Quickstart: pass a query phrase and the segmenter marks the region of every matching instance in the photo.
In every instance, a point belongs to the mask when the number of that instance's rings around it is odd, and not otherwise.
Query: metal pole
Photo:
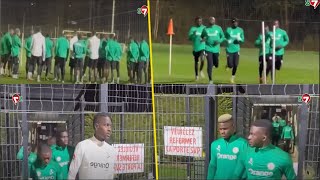
[[[273,28],[273,33],[272,38],[273,36],[273,43],[272,41],[273,45],[272,48],[273,46],[273,54],[272,52],[273,56],[272,58],[273,58],[272,73],[272,83],[275,84],[275,29],[276,29],[274,25]]]
[[[23,179],[27,179],[28,177],[28,171],[29,171],[27,167],[28,167],[28,152],[26,151],[28,147],[29,134],[27,114],[26,113],[22,113],[22,126],[23,146],[24,150],[23,155],[24,158],[23,159]],[[27,104],[26,100],[27,100],[26,94],[26,90],[25,85],[22,84],[21,87],[21,95],[23,98],[21,109],[22,111],[26,112],[27,108]]]
[[[112,13],[112,22],[111,29],[111,33],[114,33],[114,25],[115,11],[115,0],[113,0],[113,4]]]
[[[265,52],[266,54],[265,39],[265,25],[263,20],[262,22],[262,38],[263,54],[263,75],[264,73],[263,78],[264,85],[265,84],[267,84],[266,69],[266,56]]]
[[[172,56],[172,35],[170,35],[170,43],[169,47],[170,45],[169,54],[169,77],[171,74],[171,70]]]
[[[190,127],[191,125],[190,109],[190,96],[189,98],[190,92],[190,88],[187,84],[186,89],[186,91],[187,97],[185,98],[186,102],[185,106],[187,115],[187,126]],[[187,179],[191,179],[191,164],[190,164],[192,160],[191,157],[188,157],[187,172]]]

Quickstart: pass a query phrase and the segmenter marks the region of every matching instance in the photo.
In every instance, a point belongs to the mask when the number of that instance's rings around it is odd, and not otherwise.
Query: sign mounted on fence
[[[202,128],[200,127],[184,127],[168,126],[164,126],[164,134],[165,154],[168,155],[188,156],[195,157],[202,157]]]
[[[117,155],[115,165],[115,173],[118,174],[133,173],[137,173],[144,172],[144,144],[114,144],[113,146],[116,150],[117,151]]]

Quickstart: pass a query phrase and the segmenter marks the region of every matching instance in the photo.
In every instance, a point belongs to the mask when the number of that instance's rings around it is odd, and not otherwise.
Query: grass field
[[[169,44],[153,44],[153,56],[154,78],[154,82],[160,84],[170,83],[177,84],[175,83],[188,84],[204,84],[209,82],[206,71],[207,67],[205,63],[204,72],[207,76],[203,79],[199,79],[199,81],[195,81],[194,72],[194,62],[192,54],[192,49],[191,45],[173,45],[172,52],[172,73],[169,77]],[[276,73],[276,84],[319,84],[319,53],[310,51],[286,51],[284,57],[284,63],[281,70]],[[240,60],[235,82],[239,84],[255,84],[259,83],[258,65],[258,49],[252,48],[241,48]],[[226,84],[230,83],[231,71],[226,72],[225,68],[226,62],[225,48],[222,48],[219,60],[219,69],[213,69],[213,82],[216,84]],[[269,77],[268,84],[273,83]]]
[[[45,74],[43,71],[41,77],[41,82],[39,83],[36,80],[36,76],[34,76],[34,81],[29,81],[26,79],[25,64],[26,62],[25,57],[23,54],[22,64],[20,64],[19,69],[19,79],[14,79],[10,77],[6,76],[0,76],[0,84],[61,84],[60,82],[53,81],[54,77],[52,73],[51,75],[50,73],[49,78],[51,80],[47,81],[45,79]],[[129,79],[128,76],[126,60],[126,53],[124,53],[124,54],[121,61],[120,62],[120,83],[123,84],[127,84]],[[70,72],[69,61],[65,63],[67,64],[66,65],[65,84],[73,84],[70,80]],[[87,68],[86,72],[87,76],[84,80],[84,83],[88,83],[88,75],[89,69]],[[52,62],[52,72],[53,74],[54,63],[54,59]],[[111,73],[109,76],[109,82],[111,82]],[[114,74],[116,78],[116,73],[114,70]],[[100,84],[100,81],[96,82]]]

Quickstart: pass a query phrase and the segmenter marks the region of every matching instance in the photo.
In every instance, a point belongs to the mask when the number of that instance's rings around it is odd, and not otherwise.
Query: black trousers
[[[236,53],[227,53],[227,66],[230,68],[232,68],[232,75],[234,76],[236,73],[239,62],[239,52],[234,52]]]
[[[207,56],[207,71],[210,82],[212,79],[212,71],[214,65],[217,69],[219,65],[219,53],[206,52]]]

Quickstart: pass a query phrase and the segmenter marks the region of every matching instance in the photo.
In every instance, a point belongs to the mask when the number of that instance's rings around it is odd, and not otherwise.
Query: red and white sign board
[[[165,154],[168,155],[186,156],[195,157],[202,157],[202,128],[200,127],[186,127],[168,126],[164,126],[164,134]]]
[[[135,173],[139,173],[144,172],[144,144],[113,144],[113,146],[116,150],[117,151],[117,155],[115,165],[115,173],[118,174]]]

